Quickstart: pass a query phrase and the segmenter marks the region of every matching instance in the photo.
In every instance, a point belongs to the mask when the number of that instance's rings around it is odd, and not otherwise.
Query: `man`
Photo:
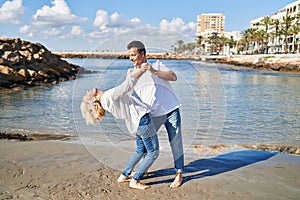
[[[151,115],[157,132],[163,123],[168,133],[169,141],[172,151],[176,173],[175,179],[170,186],[171,188],[178,187],[182,184],[182,174],[184,166],[184,160],[182,139],[181,126],[181,118],[179,110],[180,103],[173,90],[170,85],[169,81],[176,81],[177,77],[175,73],[157,60],[156,63],[145,65],[148,67],[146,72],[139,79],[134,87],[134,92],[138,95],[142,102],[150,106],[151,111]],[[146,50],[144,44],[139,41],[131,41],[127,47],[130,59],[134,65],[134,69],[130,69],[129,72],[134,72],[140,68],[143,63],[147,63]]]

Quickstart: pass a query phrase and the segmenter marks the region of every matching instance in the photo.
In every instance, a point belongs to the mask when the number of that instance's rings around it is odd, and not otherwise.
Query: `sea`
[[[190,60],[163,60],[161,61],[177,74],[178,80],[170,83],[181,103],[182,129],[184,148],[198,148],[209,147],[215,149],[222,147],[247,146],[271,149],[275,146],[282,148],[300,148],[300,74],[267,71],[235,66]],[[107,90],[121,83],[125,78],[127,70],[133,66],[129,60],[121,59],[65,59],[69,62],[81,66],[90,72],[80,73],[76,80],[62,82],[56,85],[34,87],[29,89],[0,94],[0,132],[17,133],[28,135],[42,135],[67,136],[71,142],[81,142],[87,146],[102,143],[110,144],[123,143],[134,140],[134,136],[128,133],[123,120],[116,119],[108,112],[104,120],[93,126],[86,124],[80,112],[80,106],[81,100],[88,90],[96,87],[102,90]],[[168,144],[168,137],[163,126],[158,133],[162,148]],[[148,60],[153,63],[156,60]]]

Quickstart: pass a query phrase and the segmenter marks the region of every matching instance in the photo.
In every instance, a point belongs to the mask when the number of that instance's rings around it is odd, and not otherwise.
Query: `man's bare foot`
[[[129,187],[135,189],[146,190],[147,189],[151,187],[144,184],[137,180],[132,179],[129,184]]]
[[[174,180],[170,186],[171,188],[175,188],[181,186],[182,182],[182,172],[177,172]]]
[[[117,180],[118,183],[127,182],[129,182],[131,179],[127,177],[122,174],[121,174]]]

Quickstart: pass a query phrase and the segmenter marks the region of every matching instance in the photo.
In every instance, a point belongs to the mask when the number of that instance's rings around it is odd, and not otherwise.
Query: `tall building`
[[[218,13],[209,13],[205,14],[202,14],[197,16],[197,36],[202,35],[203,35],[204,32],[215,32],[222,33],[224,30],[225,22],[225,18],[224,14]]]
[[[210,37],[217,37],[224,36],[224,32],[225,18],[224,14],[218,13],[205,13],[207,14],[203,14],[197,15],[197,31],[196,36],[199,37],[199,36],[202,38],[200,50],[203,53],[217,53],[214,51],[218,51],[213,47],[215,46],[211,44],[206,40]]]

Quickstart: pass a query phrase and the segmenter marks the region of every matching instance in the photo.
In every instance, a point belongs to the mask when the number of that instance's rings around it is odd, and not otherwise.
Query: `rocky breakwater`
[[[81,68],[78,66],[71,64],[66,61],[62,60],[59,56],[52,54],[49,50],[39,43],[33,43],[26,41],[20,40],[19,38],[13,39],[4,38],[0,38],[0,91],[5,91],[8,89],[22,89],[27,87],[44,85],[55,84],[64,81],[75,79],[78,72]]]
[[[293,55],[239,55],[219,58],[214,61],[217,63],[224,63],[233,65],[238,66],[242,66],[257,69],[268,70],[286,72],[291,72],[300,73],[300,56],[291,54]]]

